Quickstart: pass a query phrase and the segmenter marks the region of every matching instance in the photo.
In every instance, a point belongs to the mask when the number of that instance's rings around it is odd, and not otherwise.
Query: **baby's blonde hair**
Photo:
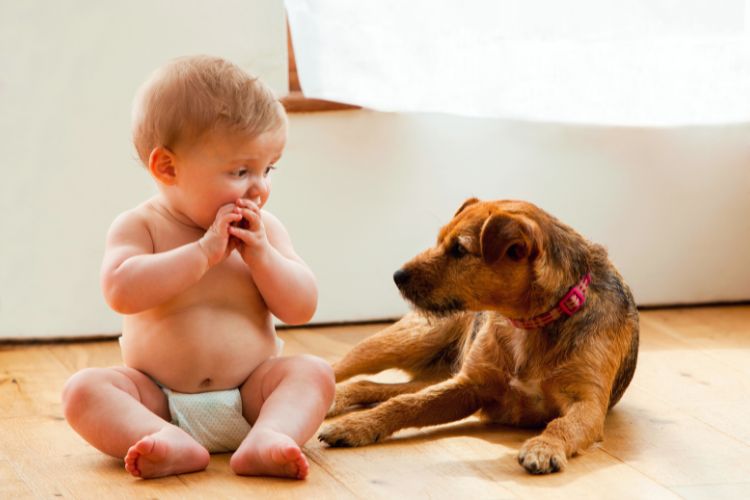
[[[134,101],[132,120],[134,145],[142,162],[147,166],[152,149],[160,146],[174,149],[186,143],[200,139],[206,133],[216,129],[244,134],[251,138],[281,126],[284,120],[284,110],[272,91],[266,85],[237,66],[221,58],[208,56],[190,56],[176,59],[155,71],[139,90]]]

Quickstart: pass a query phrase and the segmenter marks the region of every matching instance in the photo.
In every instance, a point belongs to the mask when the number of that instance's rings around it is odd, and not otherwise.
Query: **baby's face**
[[[200,227],[207,228],[212,224],[220,207],[233,203],[239,198],[249,199],[261,207],[266,203],[270,194],[271,185],[269,175],[275,164],[281,157],[286,141],[286,123],[279,128],[251,138],[213,133],[205,137],[197,144],[179,153],[175,153],[177,170],[177,189],[179,196],[180,210]]]

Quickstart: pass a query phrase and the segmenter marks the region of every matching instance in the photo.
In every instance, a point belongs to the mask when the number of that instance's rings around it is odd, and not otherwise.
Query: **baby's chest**
[[[259,296],[258,291],[252,278],[252,275],[248,267],[237,252],[233,252],[224,261],[210,269],[201,279],[200,286],[207,295],[222,297],[228,300],[232,298],[241,299],[253,299]]]
[[[172,250],[179,247],[197,242],[205,233],[203,229],[183,225],[179,225],[166,219],[159,214],[161,216],[153,218],[148,221],[148,230],[152,241],[154,253],[160,253]]]

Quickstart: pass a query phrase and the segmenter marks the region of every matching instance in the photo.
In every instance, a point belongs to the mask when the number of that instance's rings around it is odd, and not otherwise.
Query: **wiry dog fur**
[[[416,311],[357,345],[335,367],[337,383],[358,374],[370,374],[397,367],[411,374],[410,382],[389,385],[366,381],[340,384],[329,417],[376,402],[380,405],[344,416],[323,428],[318,438],[332,446],[359,446],[374,443],[403,428],[429,426],[461,419],[477,412],[489,421],[522,426],[545,426],[543,433],[524,442],[518,456],[519,463],[533,474],[562,470],[570,457],[601,439],[606,412],[619,400],[634,374],[638,347],[638,314],[631,292],[601,246],[588,241],[572,229],[530,203],[519,201],[481,202],[473,197],[465,202],[439,234],[437,244],[405,264],[393,277],[404,297],[416,306]],[[576,313],[533,331],[514,328],[506,318],[531,318],[551,310],[587,272],[592,276],[585,305]]]

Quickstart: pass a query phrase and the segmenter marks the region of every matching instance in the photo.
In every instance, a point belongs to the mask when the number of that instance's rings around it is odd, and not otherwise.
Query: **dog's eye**
[[[467,249],[456,240],[451,246],[449,250],[449,254],[455,258],[460,258],[464,256],[468,253]]]

